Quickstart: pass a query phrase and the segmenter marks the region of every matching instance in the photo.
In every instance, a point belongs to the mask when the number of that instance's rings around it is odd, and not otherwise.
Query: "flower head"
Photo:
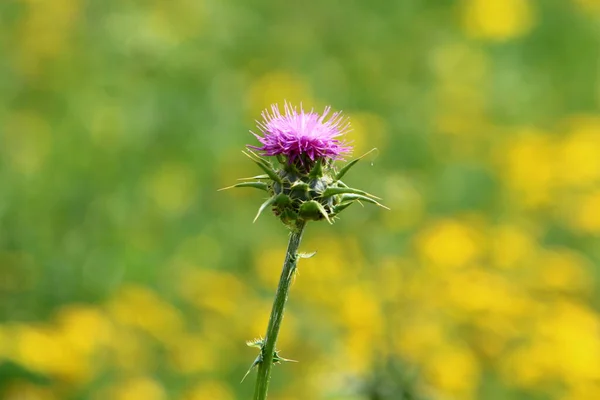
[[[345,209],[355,202],[366,202],[387,208],[378,202],[379,198],[361,190],[350,187],[341,181],[344,176],[358,161],[369,153],[351,161],[338,169],[333,160],[339,160],[353,149],[341,137],[350,130],[349,120],[337,112],[330,115],[330,107],[326,107],[322,114],[297,108],[285,101],[283,115],[276,104],[262,113],[263,120],[256,123],[262,135],[252,132],[262,146],[247,145],[247,147],[258,151],[260,155],[250,151],[245,153],[265,174],[241,179],[242,181],[230,187],[249,187],[266,191],[270,197],[259,207],[255,221],[263,211],[270,209],[290,229],[295,230],[308,221],[327,220],[330,224]],[[276,156],[278,162],[275,163],[260,156]]]
[[[256,124],[263,136],[261,136],[251,131],[263,146],[256,146],[249,145],[247,147],[260,151],[267,156],[276,156],[281,155],[287,158],[290,164],[297,162],[303,164],[308,161],[312,162],[321,158],[333,160],[341,159],[344,154],[350,153],[351,147],[339,138],[349,131],[350,125],[347,119],[343,117],[340,112],[335,112],[327,119],[331,107],[326,107],[321,115],[312,111],[306,113],[301,106],[299,110],[286,101],[284,105],[285,114],[282,115],[277,104],[271,105],[271,111],[266,110],[261,114],[263,121]]]

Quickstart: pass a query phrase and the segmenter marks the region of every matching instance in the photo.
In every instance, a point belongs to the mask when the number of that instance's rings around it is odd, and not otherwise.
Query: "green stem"
[[[267,331],[263,347],[261,352],[262,356],[262,360],[258,367],[258,374],[255,389],[254,400],[266,400],[271,371],[273,364],[273,358],[277,339],[289,290],[297,262],[298,256],[297,252],[305,226],[305,222],[301,222],[291,233],[286,254],[282,272],[276,293],[268,325]]]

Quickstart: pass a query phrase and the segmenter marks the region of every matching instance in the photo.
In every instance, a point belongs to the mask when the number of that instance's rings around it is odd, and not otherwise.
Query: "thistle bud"
[[[252,177],[231,187],[252,187],[264,190],[269,193],[269,198],[260,206],[255,221],[266,208],[271,208],[273,212],[281,221],[292,229],[302,222],[325,220],[331,223],[340,212],[356,201],[364,201],[383,207],[376,199],[378,198],[363,191],[348,187],[341,179],[346,173],[360,158],[353,160],[337,171],[334,162],[340,160],[351,151],[352,147],[340,139],[350,128],[349,121],[338,112],[333,114],[327,120],[330,110],[327,106],[322,114],[299,110],[286,102],[284,106],[285,113],[282,115],[277,105],[273,105],[270,113],[267,109],[262,113],[263,121],[256,124],[262,135],[251,132],[260,142],[261,146],[248,145],[247,155],[262,169],[265,174]]]

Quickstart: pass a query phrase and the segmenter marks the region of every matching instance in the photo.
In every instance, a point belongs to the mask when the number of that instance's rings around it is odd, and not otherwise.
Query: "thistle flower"
[[[286,114],[282,115],[277,105],[272,105],[270,114],[266,109],[262,114],[264,121],[257,124],[263,136],[251,132],[263,146],[248,145],[247,148],[259,151],[260,155],[250,150],[246,154],[267,174],[247,178],[248,182],[239,183],[232,187],[253,187],[267,191],[271,195],[259,208],[255,221],[265,209],[270,207],[275,215],[292,230],[310,220],[326,220],[330,223],[343,210],[356,201],[364,201],[384,207],[376,201],[377,197],[363,191],[348,187],[341,179],[345,174],[361,157],[350,162],[338,171],[334,165],[334,161],[339,160],[351,151],[351,147],[341,138],[350,128],[349,121],[338,112],[334,113],[328,118],[330,107],[326,107],[322,115],[312,112],[305,112],[300,106],[300,110],[286,102],[284,106]],[[271,162],[259,156],[276,157],[280,166],[274,166]]]
[[[257,126],[263,135],[253,134],[263,146],[256,146],[248,145],[249,148],[259,151],[263,156],[284,156],[290,164],[297,162],[304,166],[309,162],[313,162],[320,158],[338,160],[344,155],[350,153],[352,148],[338,138],[342,136],[349,131],[350,125],[347,119],[342,116],[340,112],[335,112],[327,119],[331,109],[327,106],[321,115],[311,111],[306,113],[301,105],[299,110],[286,101],[284,105],[285,115],[281,113],[277,104],[272,105],[270,114],[266,109],[262,114],[263,122],[257,122]]]

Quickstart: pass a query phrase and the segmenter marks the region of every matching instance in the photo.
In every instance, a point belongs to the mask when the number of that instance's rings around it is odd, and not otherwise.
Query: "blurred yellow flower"
[[[416,237],[416,247],[418,254],[422,256],[426,262],[431,263],[433,268],[456,268],[464,266],[474,261],[482,252],[482,239],[477,231],[467,225],[457,221],[451,220],[441,220],[432,224]]]
[[[107,345],[114,337],[114,330],[109,320],[99,309],[92,307],[83,305],[71,304],[61,309],[56,317],[58,328],[60,332],[73,349],[85,355],[89,355],[100,346]]]
[[[179,280],[179,291],[184,299],[188,301],[196,307],[210,311],[216,312],[225,316],[236,316],[239,310],[239,305],[244,303],[245,299],[248,299],[248,290],[244,282],[231,273],[208,269],[192,268],[185,268],[181,273]]]
[[[588,261],[578,253],[568,249],[554,249],[550,250],[542,251],[535,263],[534,269],[536,273],[533,279],[533,285],[543,290],[553,290],[565,293],[572,293],[578,295],[582,295],[591,293],[593,286],[593,277],[592,273],[593,269]]]
[[[18,69],[31,75],[35,75],[42,71],[46,61],[55,57],[68,49],[70,37],[77,24],[81,6],[81,2],[77,0],[58,0],[50,2],[42,0],[22,0],[26,4],[24,21],[20,25],[17,48],[18,49],[16,62]]]
[[[471,268],[463,271],[458,271],[450,276],[442,293],[446,296],[448,308],[455,307],[458,314],[464,317],[471,313],[491,313],[495,315],[517,315],[527,313],[527,301],[520,288],[498,274],[491,273],[481,268]]]
[[[115,321],[125,326],[130,326],[138,328],[163,341],[168,341],[170,337],[179,333],[184,327],[184,322],[180,310],[159,297],[156,293],[146,287],[134,285],[128,285],[121,288],[114,298],[108,303],[108,311]]]
[[[163,400],[168,398],[164,389],[160,383],[153,379],[148,377],[138,377],[129,379],[111,388],[112,390],[111,399],[118,400]]]
[[[562,377],[566,383],[576,384],[588,381],[597,381],[600,377],[600,365],[598,361],[600,357],[600,315],[585,305],[575,302],[559,301],[548,316],[547,320],[540,321],[539,332],[542,341],[547,341],[549,350],[555,358],[553,365],[556,374]]]
[[[579,205],[572,210],[571,219],[571,225],[576,229],[581,232],[598,235],[600,232],[600,190],[597,190],[588,195],[584,196]]]
[[[275,248],[271,246],[256,252],[254,259],[254,265],[259,279],[263,282],[266,287],[272,288],[276,288],[277,284],[278,284],[282,268],[282,261],[285,254],[285,250],[280,248]]]
[[[518,347],[506,357],[499,360],[501,369],[507,381],[526,387],[535,387],[548,382],[558,382],[573,388],[597,382],[600,377],[600,365],[597,361],[600,357],[600,315],[586,306],[577,302],[565,300],[559,300],[548,304],[540,314],[533,320],[534,324],[529,341]]]
[[[347,361],[346,368],[353,373],[366,373],[371,368],[378,349],[377,343],[383,343],[381,336],[383,332],[383,317],[378,303],[367,286],[360,286],[356,285],[345,288],[337,299],[343,299],[339,304],[339,311],[334,317],[346,332],[343,342]]]
[[[132,330],[123,327],[114,334],[118,339],[111,342],[109,348],[109,356],[110,366],[114,367],[121,374],[140,374],[147,373],[154,370],[158,363],[156,354],[153,351],[152,344],[148,337]]]
[[[360,375],[367,374],[373,369],[377,356],[381,354],[378,344],[382,343],[381,338],[375,336],[367,330],[350,331],[341,338],[340,343],[343,353],[342,357],[344,362],[342,367],[344,372],[360,376]]]
[[[428,381],[437,389],[453,398],[462,399],[466,400],[475,398],[477,388],[479,384],[480,369],[479,364],[474,354],[466,348],[457,344],[432,351],[428,360],[423,366],[425,375]]]
[[[70,344],[62,333],[51,326],[38,325],[34,326],[24,325],[17,325],[13,333],[16,343],[16,348],[13,360],[17,363],[36,372],[69,380],[84,380],[90,375],[90,360],[84,355],[76,351]]]
[[[0,362],[9,358],[12,351],[9,340],[11,340],[8,330],[5,326],[0,325]]]
[[[536,12],[530,0],[463,0],[462,9],[462,24],[466,34],[474,38],[478,38],[499,41],[503,41],[526,35],[532,28],[536,19]]]
[[[219,355],[216,350],[214,344],[197,334],[186,333],[174,338],[168,347],[169,357],[169,361],[176,372],[183,374],[192,374],[204,371],[210,371],[214,370],[217,363]]]
[[[600,118],[588,116],[578,116],[570,118],[567,122],[567,134],[559,145],[559,155],[557,171],[562,182],[567,185],[578,187],[588,187],[594,185],[600,184],[600,146]]]
[[[234,400],[235,397],[231,389],[225,383],[218,381],[207,381],[198,384],[187,391],[184,394],[180,399],[183,400]]]
[[[384,303],[388,302],[394,304],[399,301],[405,296],[406,282],[407,277],[405,271],[409,271],[414,268],[414,263],[407,259],[391,257],[382,259],[378,268],[374,271],[376,275],[375,280],[378,290],[372,295]]]
[[[397,331],[394,338],[394,347],[400,356],[412,362],[419,364],[425,361],[429,356],[446,343],[446,333],[445,328],[441,323],[439,318],[426,318],[423,312],[420,317],[414,318],[405,317],[402,328]]]
[[[498,148],[498,156],[501,161],[500,172],[504,179],[508,188],[511,192],[508,196],[514,196],[511,200],[526,207],[536,207],[548,204],[553,198],[553,191],[557,185],[557,146],[549,134],[533,129],[525,129],[518,132],[516,136],[512,136],[508,138],[507,148]]]
[[[504,269],[509,269],[517,267],[535,254],[538,245],[535,233],[532,228],[520,226],[520,225],[506,223],[493,228],[489,234],[490,248],[492,261],[494,266]]]
[[[298,267],[298,279],[294,283],[292,290],[301,299],[324,306],[328,306],[336,308],[340,306],[339,298],[331,292],[337,290],[337,286],[345,284],[345,277],[352,277],[356,272],[357,265],[350,260],[344,246],[344,242],[338,237],[327,235],[320,235],[307,238],[302,247],[306,252],[318,251],[314,258],[300,260]]]
[[[383,317],[380,309],[375,297],[371,295],[372,291],[372,287],[365,285],[354,285],[345,288],[341,294],[342,301],[339,305],[339,312],[336,317],[340,324],[345,327],[348,331],[355,331],[366,330],[375,335],[381,334],[383,326]]]

